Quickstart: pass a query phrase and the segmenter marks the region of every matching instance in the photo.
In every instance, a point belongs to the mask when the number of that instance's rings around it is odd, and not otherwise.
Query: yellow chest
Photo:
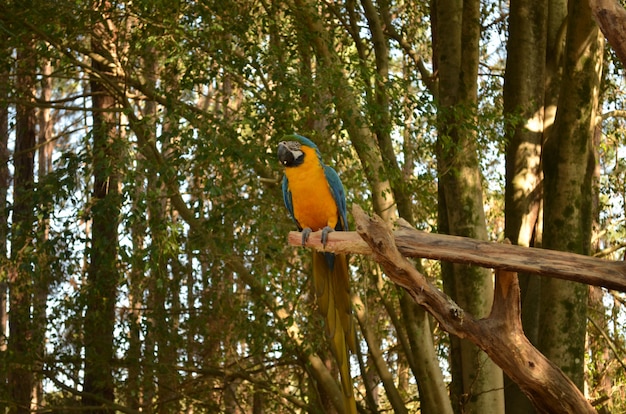
[[[285,171],[289,184],[289,190],[291,191],[294,217],[298,222],[302,228],[310,227],[314,232],[320,230],[326,226],[335,227],[338,220],[338,209],[322,167],[317,163],[306,163],[294,168],[286,168]]]

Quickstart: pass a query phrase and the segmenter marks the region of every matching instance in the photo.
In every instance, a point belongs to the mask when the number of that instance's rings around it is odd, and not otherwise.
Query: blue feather
[[[293,208],[293,204],[291,191],[289,189],[288,180],[285,174],[282,181],[282,191],[283,195],[284,203],[288,211],[291,218],[293,219],[297,226],[299,231],[302,231],[302,228],[298,222],[295,218]]]

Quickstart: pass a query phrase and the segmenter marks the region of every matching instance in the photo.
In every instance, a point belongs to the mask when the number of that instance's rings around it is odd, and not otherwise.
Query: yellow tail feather
[[[313,252],[313,277],[319,309],[324,317],[327,331],[330,341],[332,351],[336,359],[340,373],[342,390],[344,395],[345,413],[350,414],[356,414],[356,406],[350,370],[349,351],[356,352],[356,339],[351,311],[351,300],[349,284],[348,262],[346,255],[335,255],[333,270],[329,266],[324,253]]]

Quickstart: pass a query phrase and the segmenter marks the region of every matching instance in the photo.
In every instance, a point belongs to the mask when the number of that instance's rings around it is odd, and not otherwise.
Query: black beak
[[[278,151],[277,153],[280,163],[286,166],[292,164],[294,161],[294,156],[292,152],[288,149],[284,142],[280,142],[278,146]]]

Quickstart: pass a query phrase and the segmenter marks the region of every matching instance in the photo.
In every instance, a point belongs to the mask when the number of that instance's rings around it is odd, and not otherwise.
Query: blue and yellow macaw
[[[285,168],[285,173],[282,184],[284,202],[291,216],[302,233],[302,244],[305,245],[311,231],[322,231],[322,245],[326,245],[329,233],[333,231],[348,231],[348,226],[345,193],[339,177],[334,169],[324,164],[317,146],[311,140],[296,134],[285,136],[278,146],[278,159]],[[313,277],[319,309],[324,316],[332,350],[336,358],[340,373],[346,413],[356,414],[356,406],[349,366],[349,350],[356,351],[356,340],[351,312],[351,303],[347,257],[343,255],[316,251],[313,255]]]

